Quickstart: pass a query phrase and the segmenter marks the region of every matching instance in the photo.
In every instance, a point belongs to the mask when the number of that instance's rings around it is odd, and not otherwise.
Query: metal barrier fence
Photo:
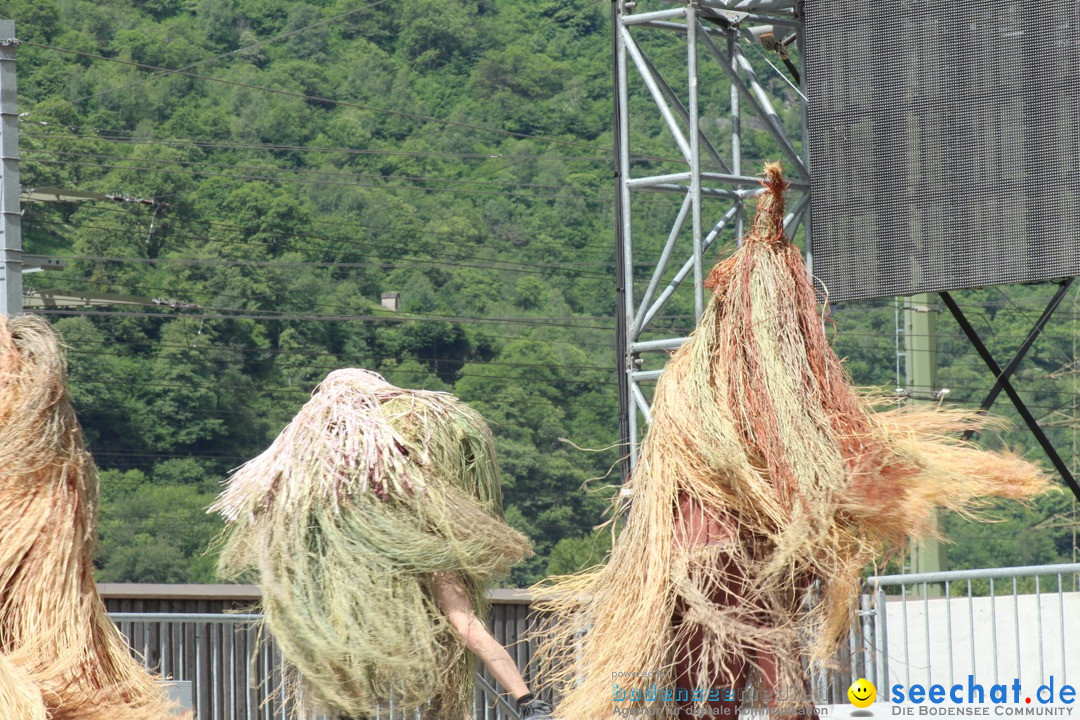
[[[953,686],[979,685],[988,693],[992,684],[1010,684],[1017,678],[1024,687],[1036,687],[1054,678],[1057,688],[1080,673],[1080,568],[1080,564],[1051,565],[869,577],[849,647],[851,677],[867,677],[877,686],[880,699],[887,699],[886,689],[894,683]]]
[[[279,691],[282,681],[280,652],[272,637],[261,635],[261,614],[169,613],[114,612],[109,614],[117,624],[146,668],[172,680],[190,683],[195,720],[290,720],[292,707]],[[519,720],[516,709],[495,691],[489,677],[477,672],[473,717],[477,720]],[[370,720],[421,720],[421,711],[403,713],[391,704]],[[327,715],[315,714],[307,720],[328,720]]]
[[[856,621],[836,669],[816,671],[810,678],[813,697],[821,703],[846,703],[846,692],[853,679],[864,677],[874,682],[883,701],[892,683],[967,685],[969,675],[985,689],[1017,679],[1026,687],[1037,687],[1053,677],[1057,688],[1080,673],[1080,564],[1054,565],[870,577]],[[225,600],[221,612],[139,612],[144,602],[185,609],[197,601],[188,599],[168,601],[166,587],[141,596],[127,586],[123,594],[113,591],[111,615],[148,668],[172,679],[191,682],[196,720],[288,720],[290,709],[275,691],[281,686],[280,652],[271,637],[259,638],[258,613],[230,614]],[[536,646],[522,640],[535,618],[522,591],[497,591],[489,626],[534,686],[536,679],[527,671]],[[494,680],[485,672],[477,674],[474,708],[475,720],[517,720],[515,709],[493,690]],[[414,720],[391,706],[374,720]]]

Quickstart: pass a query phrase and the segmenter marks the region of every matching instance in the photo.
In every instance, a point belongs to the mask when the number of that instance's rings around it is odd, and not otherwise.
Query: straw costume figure
[[[546,608],[555,617],[541,649],[562,699],[556,709],[561,718],[600,720],[619,707],[673,718],[703,711],[733,717],[745,696],[784,714],[813,713],[803,665],[829,662],[848,630],[859,593],[860,571],[887,550],[933,530],[934,508],[970,511],[982,496],[1024,498],[1046,490],[1049,480],[1033,465],[1011,454],[984,452],[959,440],[959,432],[987,421],[973,415],[926,408],[876,412],[876,400],[856,393],[842,364],[828,345],[821,313],[801,255],[783,234],[784,183],[778,164],[766,166],[765,189],[743,246],[713,268],[705,284],[711,292],[703,318],[687,342],[672,355],[655,389],[650,424],[631,479],[628,518],[605,566],[554,581]],[[648,673],[646,679],[612,678],[612,671]]]
[[[392,703],[403,712],[426,707],[431,718],[461,720],[469,714],[473,691],[473,653],[477,654],[503,687],[517,698],[523,717],[546,718],[549,708],[530,693],[511,658],[484,627],[485,587],[531,553],[527,539],[503,522],[501,492],[492,434],[482,417],[449,394],[396,388],[371,371],[349,369],[332,372],[269,449],[234,473],[213,509],[228,521],[220,568],[227,575],[250,573],[261,586],[266,623],[292,671],[292,695],[299,714],[311,708],[345,717],[372,716]]]
[[[0,317],[0,717],[24,720],[162,720],[177,717],[160,684],[131,657],[127,643],[107,614],[92,577],[98,488],[96,470],[83,438],[66,389],[67,364],[56,333],[46,321],[30,314],[9,319]]]

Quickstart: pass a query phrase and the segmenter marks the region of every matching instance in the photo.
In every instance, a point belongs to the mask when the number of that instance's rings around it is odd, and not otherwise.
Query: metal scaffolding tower
[[[650,385],[661,375],[665,353],[681,346],[696,320],[704,309],[703,275],[718,251],[741,238],[746,217],[744,201],[760,192],[757,162],[779,159],[792,186],[786,225],[791,236],[801,227],[809,265],[811,244],[809,216],[809,163],[806,154],[806,95],[802,65],[801,0],[615,0],[613,5],[612,44],[614,63],[618,342],[621,438],[625,448],[624,478],[634,462],[644,422],[649,423]],[[767,133],[780,157],[755,157],[755,166],[744,169],[744,127]],[[661,324],[661,310],[681,306],[687,309],[676,329]],[[777,111],[779,101],[791,106],[793,96],[797,104],[796,123],[786,122]],[[656,193],[673,195],[678,201],[669,205],[656,203]],[[645,137],[647,148],[632,147],[634,138]],[[769,67],[769,78],[759,78],[757,67]],[[792,61],[786,48],[794,43],[798,59]],[[657,154],[660,143],[666,143],[669,153]]]

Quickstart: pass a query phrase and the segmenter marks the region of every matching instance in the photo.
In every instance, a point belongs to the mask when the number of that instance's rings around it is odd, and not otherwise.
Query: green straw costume
[[[474,660],[432,599],[432,573],[455,572],[469,590],[479,618],[486,617],[485,587],[531,553],[527,539],[503,522],[501,490],[492,434],[481,416],[447,393],[399,389],[369,370],[347,369],[332,372],[267,450],[235,471],[212,510],[222,513],[228,524],[219,566],[228,576],[251,575],[261,586],[267,627],[282,649],[297,714],[316,709],[340,716],[372,716],[392,702],[402,712],[428,705],[430,716],[454,720],[465,717],[471,704]]]

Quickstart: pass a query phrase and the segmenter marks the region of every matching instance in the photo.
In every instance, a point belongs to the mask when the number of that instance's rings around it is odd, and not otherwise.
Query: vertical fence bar
[[[944,594],[946,610],[947,629],[947,647],[950,687],[954,682],[954,661],[952,620],[950,582],[946,580],[944,586]],[[929,629],[929,615],[927,618],[927,626]]]
[[[911,684],[910,669],[911,665],[910,656],[909,633],[908,612],[906,586],[901,584],[902,593],[904,638],[905,666],[905,676],[906,684],[909,688]]]
[[[206,717],[202,677],[203,673],[203,668],[200,643],[200,624],[194,624],[194,665],[193,692],[196,696],[196,708],[198,720],[204,720]]]
[[[191,665],[188,661],[188,649],[190,646],[188,642],[187,623],[181,622],[178,627],[179,647],[177,655],[177,660],[180,679],[191,681]],[[192,700],[194,703],[194,696]]]
[[[921,582],[924,608],[924,622],[926,658],[926,670],[928,680],[932,673],[932,664],[930,647],[929,596],[929,583],[925,581]]]
[[[991,637],[993,648],[993,663],[994,681],[996,685],[999,681],[998,650],[996,623],[996,602],[994,582],[994,578],[990,578],[989,584],[990,590],[990,603],[992,624],[991,625]]]
[[[161,656],[162,654],[162,667],[163,677],[171,678],[175,680],[180,680],[174,676],[175,672],[174,658],[173,654],[175,647],[175,629],[174,625],[171,621],[163,625]]]
[[[889,669],[888,619],[887,614],[886,595],[884,591],[879,588],[877,594],[878,601],[877,610],[877,617],[879,621],[879,632],[877,633],[881,644],[881,660],[880,664],[882,675],[882,687],[888,688],[890,683]]]
[[[863,632],[863,657],[864,671],[862,677],[877,679],[877,658],[875,650],[876,644],[876,627],[874,621],[871,617],[871,596],[867,593],[863,593],[860,598],[861,616]]]
[[[259,642],[259,658],[262,666],[263,690],[258,693],[262,707],[262,720],[273,720],[272,715],[272,703],[269,697],[269,686],[270,678],[268,656],[266,642]]]
[[[1016,650],[1016,677],[1020,678],[1021,666],[1020,632],[1019,615],[1018,600],[1017,577],[1012,577],[1012,586],[1014,601],[1015,648]]]
[[[1044,658],[1043,637],[1042,638],[1043,630],[1041,600],[1040,578],[1037,574],[1035,577],[1035,594],[1037,621],[1038,647],[1039,663],[1039,675],[1040,679],[1045,678]]]
[[[861,634],[858,621],[848,634],[848,653],[849,657],[848,668],[849,673],[852,679],[849,683],[854,681],[858,676],[859,668],[858,655],[858,645],[856,635]]]
[[[178,680],[174,675],[172,652],[174,648],[173,625],[172,621],[164,621],[160,624],[159,641],[159,654],[160,660],[159,671],[163,679],[167,679]]]
[[[253,689],[253,676],[252,669],[258,661],[258,648],[254,638],[254,627],[250,624],[244,628],[245,642],[247,653],[245,665],[245,678],[244,687],[246,707],[246,714],[248,719],[257,718],[259,714],[258,694]]]
[[[969,614],[969,637],[970,645],[971,673],[977,677],[976,666],[975,635],[974,608],[972,585],[970,578],[967,582],[967,590]]]
[[[209,680],[212,696],[212,704],[214,709],[213,720],[223,720],[222,713],[223,700],[222,695],[222,656],[223,650],[219,632],[219,628],[216,624],[211,626],[209,637],[211,674]]]
[[[282,720],[286,720],[290,717],[290,713],[295,712],[295,703],[289,703],[281,691],[283,688],[284,678],[279,670],[275,670],[277,677],[275,686],[279,700],[277,704],[279,716]],[[280,669],[281,657],[275,642],[275,652],[273,659],[276,668]],[[380,708],[379,718],[383,716]]]
[[[1060,621],[1059,634],[1061,657],[1061,680],[1063,686],[1067,683],[1066,664],[1065,633],[1065,614],[1062,573],[1058,573],[1057,577],[1059,604],[1059,615]]]
[[[266,643],[260,631],[256,635],[256,663],[255,667],[258,671],[259,686],[254,695],[257,701],[258,715],[259,720],[272,720],[272,709],[269,694],[269,676],[267,664],[265,647]]]
[[[230,625],[225,628],[223,640],[227,640],[226,644],[228,648],[228,671],[227,676],[230,680],[228,688],[228,703],[230,710],[230,720],[237,720],[239,697],[237,690],[238,678],[237,654],[242,650],[237,636],[238,626]],[[246,717],[239,720],[247,720]]]

